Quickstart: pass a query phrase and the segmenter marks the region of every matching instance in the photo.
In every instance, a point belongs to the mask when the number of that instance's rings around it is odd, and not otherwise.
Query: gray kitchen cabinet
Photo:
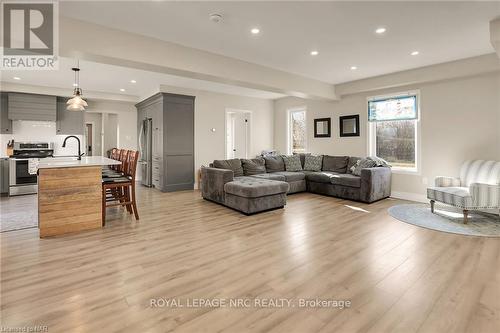
[[[0,158],[0,194],[8,194],[9,190],[9,159],[7,158]]]
[[[57,109],[56,132],[59,135],[84,135],[84,111],[70,111],[66,110],[66,104],[67,98],[57,97]]]
[[[56,105],[57,101],[55,96],[21,93],[8,93],[8,119],[13,120],[23,120],[46,121],[56,121]]]
[[[12,132],[12,122],[13,121],[8,118],[8,93],[4,92],[0,92],[0,134],[11,134]]]
[[[138,131],[140,131],[142,120],[146,118],[152,118],[152,176],[153,186],[165,192],[194,189],[194,96],[189,96],[164,93],[158,93],[136,105],[138,112]]]

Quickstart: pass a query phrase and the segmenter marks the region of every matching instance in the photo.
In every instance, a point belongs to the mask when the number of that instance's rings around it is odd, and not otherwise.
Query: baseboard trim
[[[423,202],[427,203],[429,201],[426,196],[426,195],[416,193],[406,192],[402,192],[392,191],[391,196],[393,198],[406,200],[418,202]]]

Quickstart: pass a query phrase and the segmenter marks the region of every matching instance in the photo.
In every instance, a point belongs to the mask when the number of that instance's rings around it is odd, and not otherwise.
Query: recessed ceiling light
[[[316,50],[314,50],[309,53],[313,56],[319,55],[318,54],[320,53]]]
[[[134,80],[129,81],[132,83],[136,83],[138,81]]]
[[[410,53],[412,54],[410,55],[415,56],[419,54],[419,51],[414,51]]]
[[[21,80],[21,78],[19,77],[13,77],[14,80]]]
[[[351,66],[350,69],[353,70],[357,70],[357,66]]]
[[[383,27],[380,27],[378,28],[374,31],[378,34],[382,34],[386,32],[387,30],[387,29]]]
[[[120,90],[121,92],[125,92],[125,89],[121,88]]]
[[[251,31],[252,34],[256,35],[260,33],[260,29],[258,28],[252,28]]]
[[[218,13],[213,13],[209,15],[209,18],[212,22],[217,23],[221,22],[223,19],[222,15]]]

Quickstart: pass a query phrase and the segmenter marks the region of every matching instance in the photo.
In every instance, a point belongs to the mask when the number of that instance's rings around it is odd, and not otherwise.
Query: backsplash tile
[[[56,135],[56,122],[40,121],[13,121],[13,134],[4,134],[0,135],[0,156],[6,156],[6,148],[8,141],[13,139],[17,142],[54,142],[54,155],[76,155],[78,147],[76,140],[69,140],[65,148],[61,147],[64,139],[67,135]],[[79,136],[82,146],[81,150],[85,152],[83,138],[80,134]]]

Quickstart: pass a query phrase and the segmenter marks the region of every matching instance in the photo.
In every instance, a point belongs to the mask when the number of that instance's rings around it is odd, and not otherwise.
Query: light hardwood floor
[[[371,332],[498,332],[500,328],[500,239],[453,235],[419,228],[395,220],[387,214],[387,208],[401,201],[389,199],[369,205],[306,193],[289,196],[286,208],[248,217],[224,207],[201,199],[198,190],[166,194],[140,188],[138,199],[141,220],[137,222],[122,209],[109,210],[107,225],[104,229],[55,238],[39,239],[36,228],[1,234],[1,326],[14,327],[47,324],[49,332]],[[189,298],[243,298],[248,299],[285,298],[297,302],[300,298],[350,300],[352,305],[346,309],[277,308],[188,308],[150,307],[151,298],[176,298],[185,303]]]

